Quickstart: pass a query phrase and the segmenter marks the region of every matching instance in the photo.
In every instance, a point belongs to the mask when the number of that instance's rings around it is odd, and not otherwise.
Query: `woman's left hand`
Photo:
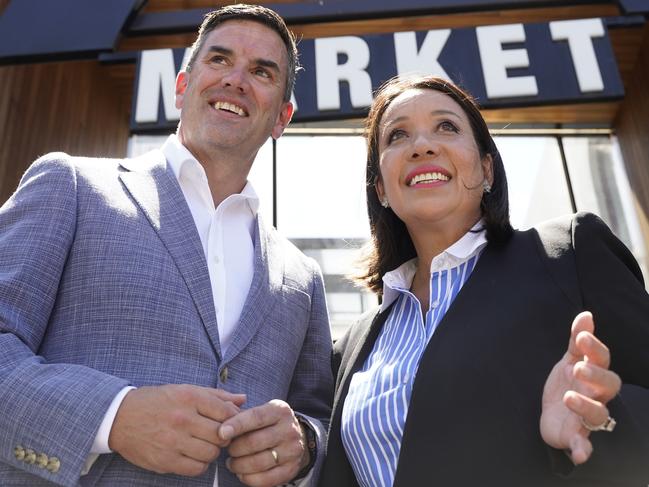
[[[594,324],[591,312],[581,312],[573,321],[568,349],[564,356],[554,367],[550,373],[544,387],[540,425],[541,434],[545,442],[552,447],[568,451],[573,463],[578,464],[586,462],[592,453],[593,448],[589,438],[591,432],[585,425],[603,425],[610,416],[606,405],[621,389],[621,380],[617,374],[608,369],[610,362],[610,354],[608,348],[594,336]]]

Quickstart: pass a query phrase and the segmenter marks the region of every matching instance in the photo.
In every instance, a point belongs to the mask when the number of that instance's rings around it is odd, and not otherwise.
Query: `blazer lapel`
[[[486,321],[493,323],[499,322],[483,306],[484,302],[499,303],[502,299],[502,294],[506,294],[500,282],[504,269],[498,257],[499,251],[488,245],[481,256],[470,277],[460,291],[444,316],[427,344],[419,364],[408,409],[393,487],[407,487],[413,484],[413,479],[435,468],[437,459],[434,449],[444,447],[436,443],[434,435],[423,434],[422,422],[447,421],[461,421],[454,416],[454,411],[446,411],[444,416],[431,417],[431,403],[436,405],[435,394],[445,394],[443,389],[433,389],[426,381],[430,379],[431,372],[440,373],[440,356],[444,353],[463,353],[461,338],[468,341],[474,336],[470,328],[480,326]],[[429,457],[427,461],[422,461],[422,456]],[[447,479],[443,479],[440,485],[444,485]]]
[[[283,282],[284,268],[282,256],[277,253],[277,244],[274,240],[272,231],[266,227],[262,217],[258,213],[254,244],[254,271],[251,286],[232,340],[226,351],[226,360],[229,360],[240,352],[256,334],[259,327],[263,324],[270,307],[279,302]]]
[[[337,392],[334,401],[334,410],[341,396],[345,398],[352,375],[360,369],[369,355],[380,332],[393,306],[393,304],[384,311],[371,315],[364,324],[360,326],[358,337],[350,337],[351,339],[347,346],[351,348],[351,352],[343,355],[340,366],[341,375],[339,371],[340,380],[337,379]]]
[[[191,214],[176,178],[168,169],[165,157],[160,151],[154,151],[138,158],[122,160],[121,166],[127,171],[120,173],[120,178],[155,230],[172,257],[192,297],[208,335],[218,356],[221,356],[215,310],[206,261],[198,233]]]
[[[349,352],[343,354],[337,376],[336,391],[333,406],[333,412],[329,429],[327,454],[321,475],[319,486],[323,487],[331,485],[337,485],[343,487],[357,487],[358,485],[350,463],[347,458],[341,436],[341,422],[344,399],[347,395],[352,376],[360,369],[369,355],[380,332],[392,308],[392,306],[380,314],[373,313],[369,315],[362,321],[355,325],[358,332],[348,337],[345,347]]]

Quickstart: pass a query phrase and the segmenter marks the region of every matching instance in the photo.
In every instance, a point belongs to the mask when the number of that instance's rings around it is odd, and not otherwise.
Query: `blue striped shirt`
[[[364,487],[387,487],[393,485],[405,422],[417,368],[428,341],[462,287],[469,277],[486,243],[485,232],[469,232],[445,251],[434,258],[431,265],[430,300],[424,323],[419,300],[409,291],[417,266],[416,258],[407,262],[384,276],[384,299],[381,311],[396,302],[379,335],[372,351],[361,369],[353,375],[343,408],[342,417],[342,439],[346,452],[359,484]],[[473,229],[480,228],[481,221]]]

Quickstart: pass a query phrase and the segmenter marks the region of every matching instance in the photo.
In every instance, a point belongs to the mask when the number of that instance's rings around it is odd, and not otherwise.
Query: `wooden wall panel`
[[[649,69],[649,24],[644,28],[644,36],[635,67],[626,84],[626,96],[618,116],[615,122],[615,127],[627,169],[631,186],[639,205],[643,210],[645,220],[649,215],[649,95],[648,91]]]
[[[128,105],[123,99],[125,90],[115,89],[113,80],[108,74],[108,68],[101,66],[95,61],[9,66],[0,68],[0,119],[0,203],[4,202],[11,194],[28,165],[37,157],[51,151],[64,151],[72,154],[100,156],[122,157],[126,155],[129,116]]]

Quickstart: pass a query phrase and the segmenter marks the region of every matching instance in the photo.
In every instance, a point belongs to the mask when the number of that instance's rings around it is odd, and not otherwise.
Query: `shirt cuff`
[[[90,453],[95,454],[101,454],[112,453],[112,451],[109,447],[108,443],[111,430],[118,410],[124,398],[129,391],[135,389],[135,387],[129,386],[125,387],[116,395],[108,409],[98,430],[91,448]]]
[[[100,454],[112,453],[108,445],[109,436],[118,410],[124,398],[129,391],[136,388],[131,386],[127,386],[122,389],[115,397],[107,410],[93,442],[92,446],[84,467],[81,473],[82,476],[87,474],[90,470]]]

